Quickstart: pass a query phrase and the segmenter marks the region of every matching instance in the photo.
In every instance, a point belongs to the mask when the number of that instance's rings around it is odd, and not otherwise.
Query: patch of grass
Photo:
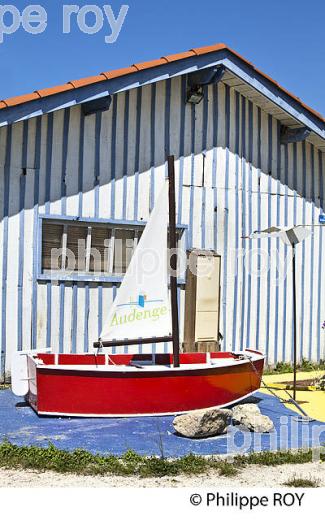
[[[304,358],[297,367],[298,371],[307,372],[317,371],[321,370],[325,370],[325,361],[322,360],[318,363],[313,363],[305,359]],[[264,374],[267,375],[277,374],[292,373],[293,371],[293,367],[290,363],[280,362],[273,367],[268,367],[264,370]]]
[[[141,457],[137,466],[132,474],[136,474],[143,478],[171,476],[186,475],[194,475],[206,472],[210,465],[210,461],[202,457],[191,454],[178,459],[170,460],[165,458],[149,457]],[[124,455],[123,459],[125,459]]]
[[[81,475],[102,475],[109,474],[119,476],[126,476],[135,475],[141,477],[151,477],[174,476],[182,474],[197,474],[206,471],[210,464],[210,461],[202,457],[190,455],[174,460],[152,457],[143,457],[132,451],[127,451],[122,457],[95,455],[80,448],[72,452],[60,450],[51,444],[47,449],[33,446],[25,447],[17,446],[5,441],[0,446],[0,467],[19,469],[32,469],[40,471],[54,471],[58,473],[71,473]]]
[[[253,465],[275,466],[279,465],[288,464],[304,464],[313,461],[313,449],[308,450],[284,451],[271,452],[267,451],[261,452],[254,452],[247,455],[242,455],[235,457],[234,463],[238,466]],[[325,459],[325,454],[321,452],[320,457],[323,462]]]
[[[320,370],[324,370],[325,368],[325,361],[320,361],[320,363],[316,364],[317,363],[313,363],[305,359],[304,358],[299,366],[299,370],[307,372],[315,371]]]
[[[325,376],[322,377],[317,380],[316,381],[316,385],[319,389],[324,391],[325,389]]]
[[[0,384],[0,391],[2,390],[6,390],[10,388],[10,385],[6,384]]]
[[[39,471],[53,471],[59,473],[66,473],[82,475],[105,475],[150,477],[155,477],[202,474],[212,469],[218,471],[221,476],[234,476],[247,465],[256,464],[269,466],[290,463],[301,464],[312,461],[312,451],[276,452],[253,453],[247,456],[237,456],[232,463],[220,458],[207,458],[191,454],[178,459],[172,459],[153,457],[143,457],[130,450],[121,457],[111,455],[105,456],[97,454],[95,455],[82,449],[78,449],[72,452],[60,450],[52,445],[46,448],[31,446],[16,446],[5,440],[0,446],[0,467],[11,469],[31,469]],[[320,456],[325,461],[325,453]]]
[[[292,373],[293,371],[293,367],[288,363],[286,363],[280,362],[276,364],[275,367],[266,367],[264,371],[264,375],[280,374],[285,373]]]
[[[219,470],[219,475],[228,477],[235,476],[237,475],[239,471],[238,470],[235,466],[234,464],[227,462],[222,462],[224,463],[220,463],[218,468]]]
[[[320,487],[320,483],[319,480],[312,478],[308,479],[295,476],[290,479],[281,485],[288,487],[305,488],[315,488]]]

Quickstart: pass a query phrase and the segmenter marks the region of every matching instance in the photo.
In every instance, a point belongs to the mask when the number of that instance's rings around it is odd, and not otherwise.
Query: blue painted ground
[[[169,457],[176,457],[191,453],[203,455],[213,454],[242,453],[252,451],[270,450],[319,446],[325,443],[325,423],[316,422],[302,423],[295,419],[298,415],[288,409],[275,398],[258,392],[250,401],[257,403],[263,413],[271,418],[275,425],[275,430],[269,434],[260,434],[244,432],[233,426],[229,427],[228,434],[206,440],[189,440],[176,435],[172,425],[173,417],[108,419],[40,418],[27,406],[12,394],[10,390],[0,391],[0,442],[6,439],[17,445],[25,445],[48,446],[49,442],[61,449],[68,450],[83,448],[95,453],[120,455],[130,448],[141,455],[163,455]]]

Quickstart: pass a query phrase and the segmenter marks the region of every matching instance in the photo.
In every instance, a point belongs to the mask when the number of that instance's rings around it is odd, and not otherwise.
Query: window
[[[144,229],[144,224],[109,222],[93,222],[89,219],[81,220],[65,220],[52,217],[42,218],[42,227],[40,269],[40,276],[47,278],[51,276],[75,279],[82,278],[92,279],[93,277],[110,278],[121,278],[126,272],[135,249],[140,239]],[[179,247],[183,247],[183,228],[177,229]]]
[[[135,227],[130,228],[126,227],[120,228],[104,224],[81,222],[72,222],[58,223],[50,219],[44,219],[42,226],[42,272],[47,273],[55,271],[61,271],[67,274],[77,273],[82,275],[91,274],[103,276],[111,275],[122,276],[126,271],[137,243],[143,231]]]

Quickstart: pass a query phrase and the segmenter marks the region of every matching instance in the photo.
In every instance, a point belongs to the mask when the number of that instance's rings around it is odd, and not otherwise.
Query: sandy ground
[[[137,477],[115,477],[111,476],[99,477],[68,475],[62,475],[51,472],[20,471],[0,469],[0,487],[138,487],[146,488],[155,487],[211,487],[216,485],[223,487],[229,486],[234,487],[240,486],[261,487],[276,487],[280,486],[293,477],[316,479],[321,487],[325,487],[325,464],[317,462],[298,465],[286,465],[273,467],[259,466],[250,466],[244,469],[236,477],[222,477],[216,472],[212,471],[206,474],[190,477],[184,476],[141,479]]]

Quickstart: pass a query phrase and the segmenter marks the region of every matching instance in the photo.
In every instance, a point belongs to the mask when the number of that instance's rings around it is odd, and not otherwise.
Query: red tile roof
[[[38,90],[33,93],[21,96],[6,99],[0,101],[0,110],[6,108],[16,106],[36,99],[43,98],[70,90],[127,75],[143,70],[158,67],[166,64],[196,56],[204,55],[221,50],[226,50],[247,64],[266,79],[271,82],[305,109],[325,123],[325,118],[319,113],[305,104],[297,97],[288,91],[271,78],[258,69],[249,61],[223,43],[213,45],[194,49],[181,53],[172,55],[164,56],[162,58],[147,62],[135,64],[130,67],[101,73],[99,75],[77,80],[73,80],[63,85],[55,87]]]

